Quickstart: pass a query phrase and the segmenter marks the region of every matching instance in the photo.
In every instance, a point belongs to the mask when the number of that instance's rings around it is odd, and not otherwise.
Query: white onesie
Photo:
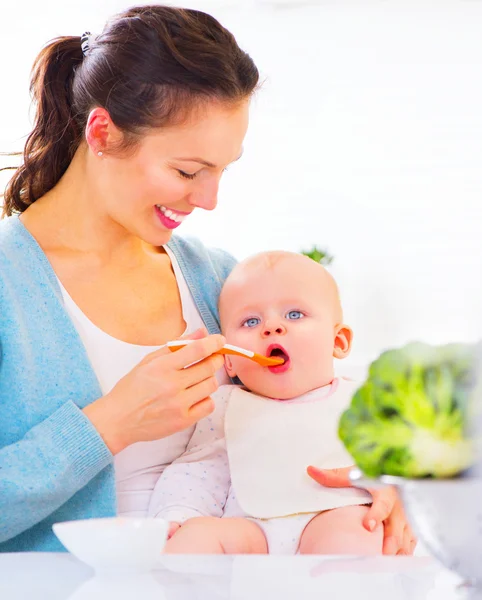
[[[355,488],[324,488],[312,480],[305,471],[310,464],[324,469],[350,466],[355,463],[337,436],[338,422],[342,412],[347,408],[358,384],[344,379],[336,379],[329,385],[312,391],[295,399],[282,401],[258,396],[238,386],[222,385],[215,394],[216,411],[198,424],[185,454],[165,469],[156,485],[150,502],[149,515],[180,522],[196,516],[219,516],[220,506],[224,507],[223,517],[243,517],[255,521],[265,533],[270,554],[295,554],[303,531],[311,519],[322,511],[344,506],[364,504],[371,502],[369,493]]]

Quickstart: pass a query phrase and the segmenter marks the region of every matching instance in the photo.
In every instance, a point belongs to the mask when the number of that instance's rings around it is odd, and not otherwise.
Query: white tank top
[[[116,455],[114,460],[116,477],[118,508],[118,514],[125,516],[146,516],[150,497],[153,489],[164,468],[184,453],[194,429],[193,427],[168,437],[151,442],[142,442],[133,444]],[[109,335],[91,322],[75,303],[59,280],[60,286],[66,309],[74,324],[85,347],[87,354],[100,385],[103,394],[108,393],[118,381],[137,365],[147,355],[162,346],[146,346],[127,343]],[[176,259],[168,247],[164,246],[172,265],[178,286],[182,307],[182,313],[186,326],[184,334],[190,333],[203,326],[204,324]],[[231,383],[223,368],[216,376],[220,385]]]

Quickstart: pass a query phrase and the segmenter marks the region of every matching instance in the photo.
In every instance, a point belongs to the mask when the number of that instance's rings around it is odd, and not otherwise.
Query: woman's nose
[[[189,199],[189,204],[194,207],[201,208],[205,210],[212,210],[216,208],[218,199],[219,180],[212,180],[208,182],[203,182],[202,186],[192,192]]]

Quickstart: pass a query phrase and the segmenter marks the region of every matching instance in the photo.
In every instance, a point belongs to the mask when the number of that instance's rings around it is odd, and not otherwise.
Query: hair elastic
[[[90,49],[90,45],[95,41],[96,36],[94,35],[90,32],[84,32],[82,35],[80,40],[81,44],[81,48],[84,56],[86,56]]]

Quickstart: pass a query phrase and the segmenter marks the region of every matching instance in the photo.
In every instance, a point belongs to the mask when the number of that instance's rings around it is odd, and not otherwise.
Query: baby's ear
[[[335,333],[334,347],[333,356],[338,359],[342,359],[347,357],[350,352],[352,343],[353,335],[352,329],[344,324],[337,326]]]
[[[225,368],[228,375],[232,378],[236,377],[236,373],[233,366],[231,358],[229,355],[224,355],[225,364]]]

